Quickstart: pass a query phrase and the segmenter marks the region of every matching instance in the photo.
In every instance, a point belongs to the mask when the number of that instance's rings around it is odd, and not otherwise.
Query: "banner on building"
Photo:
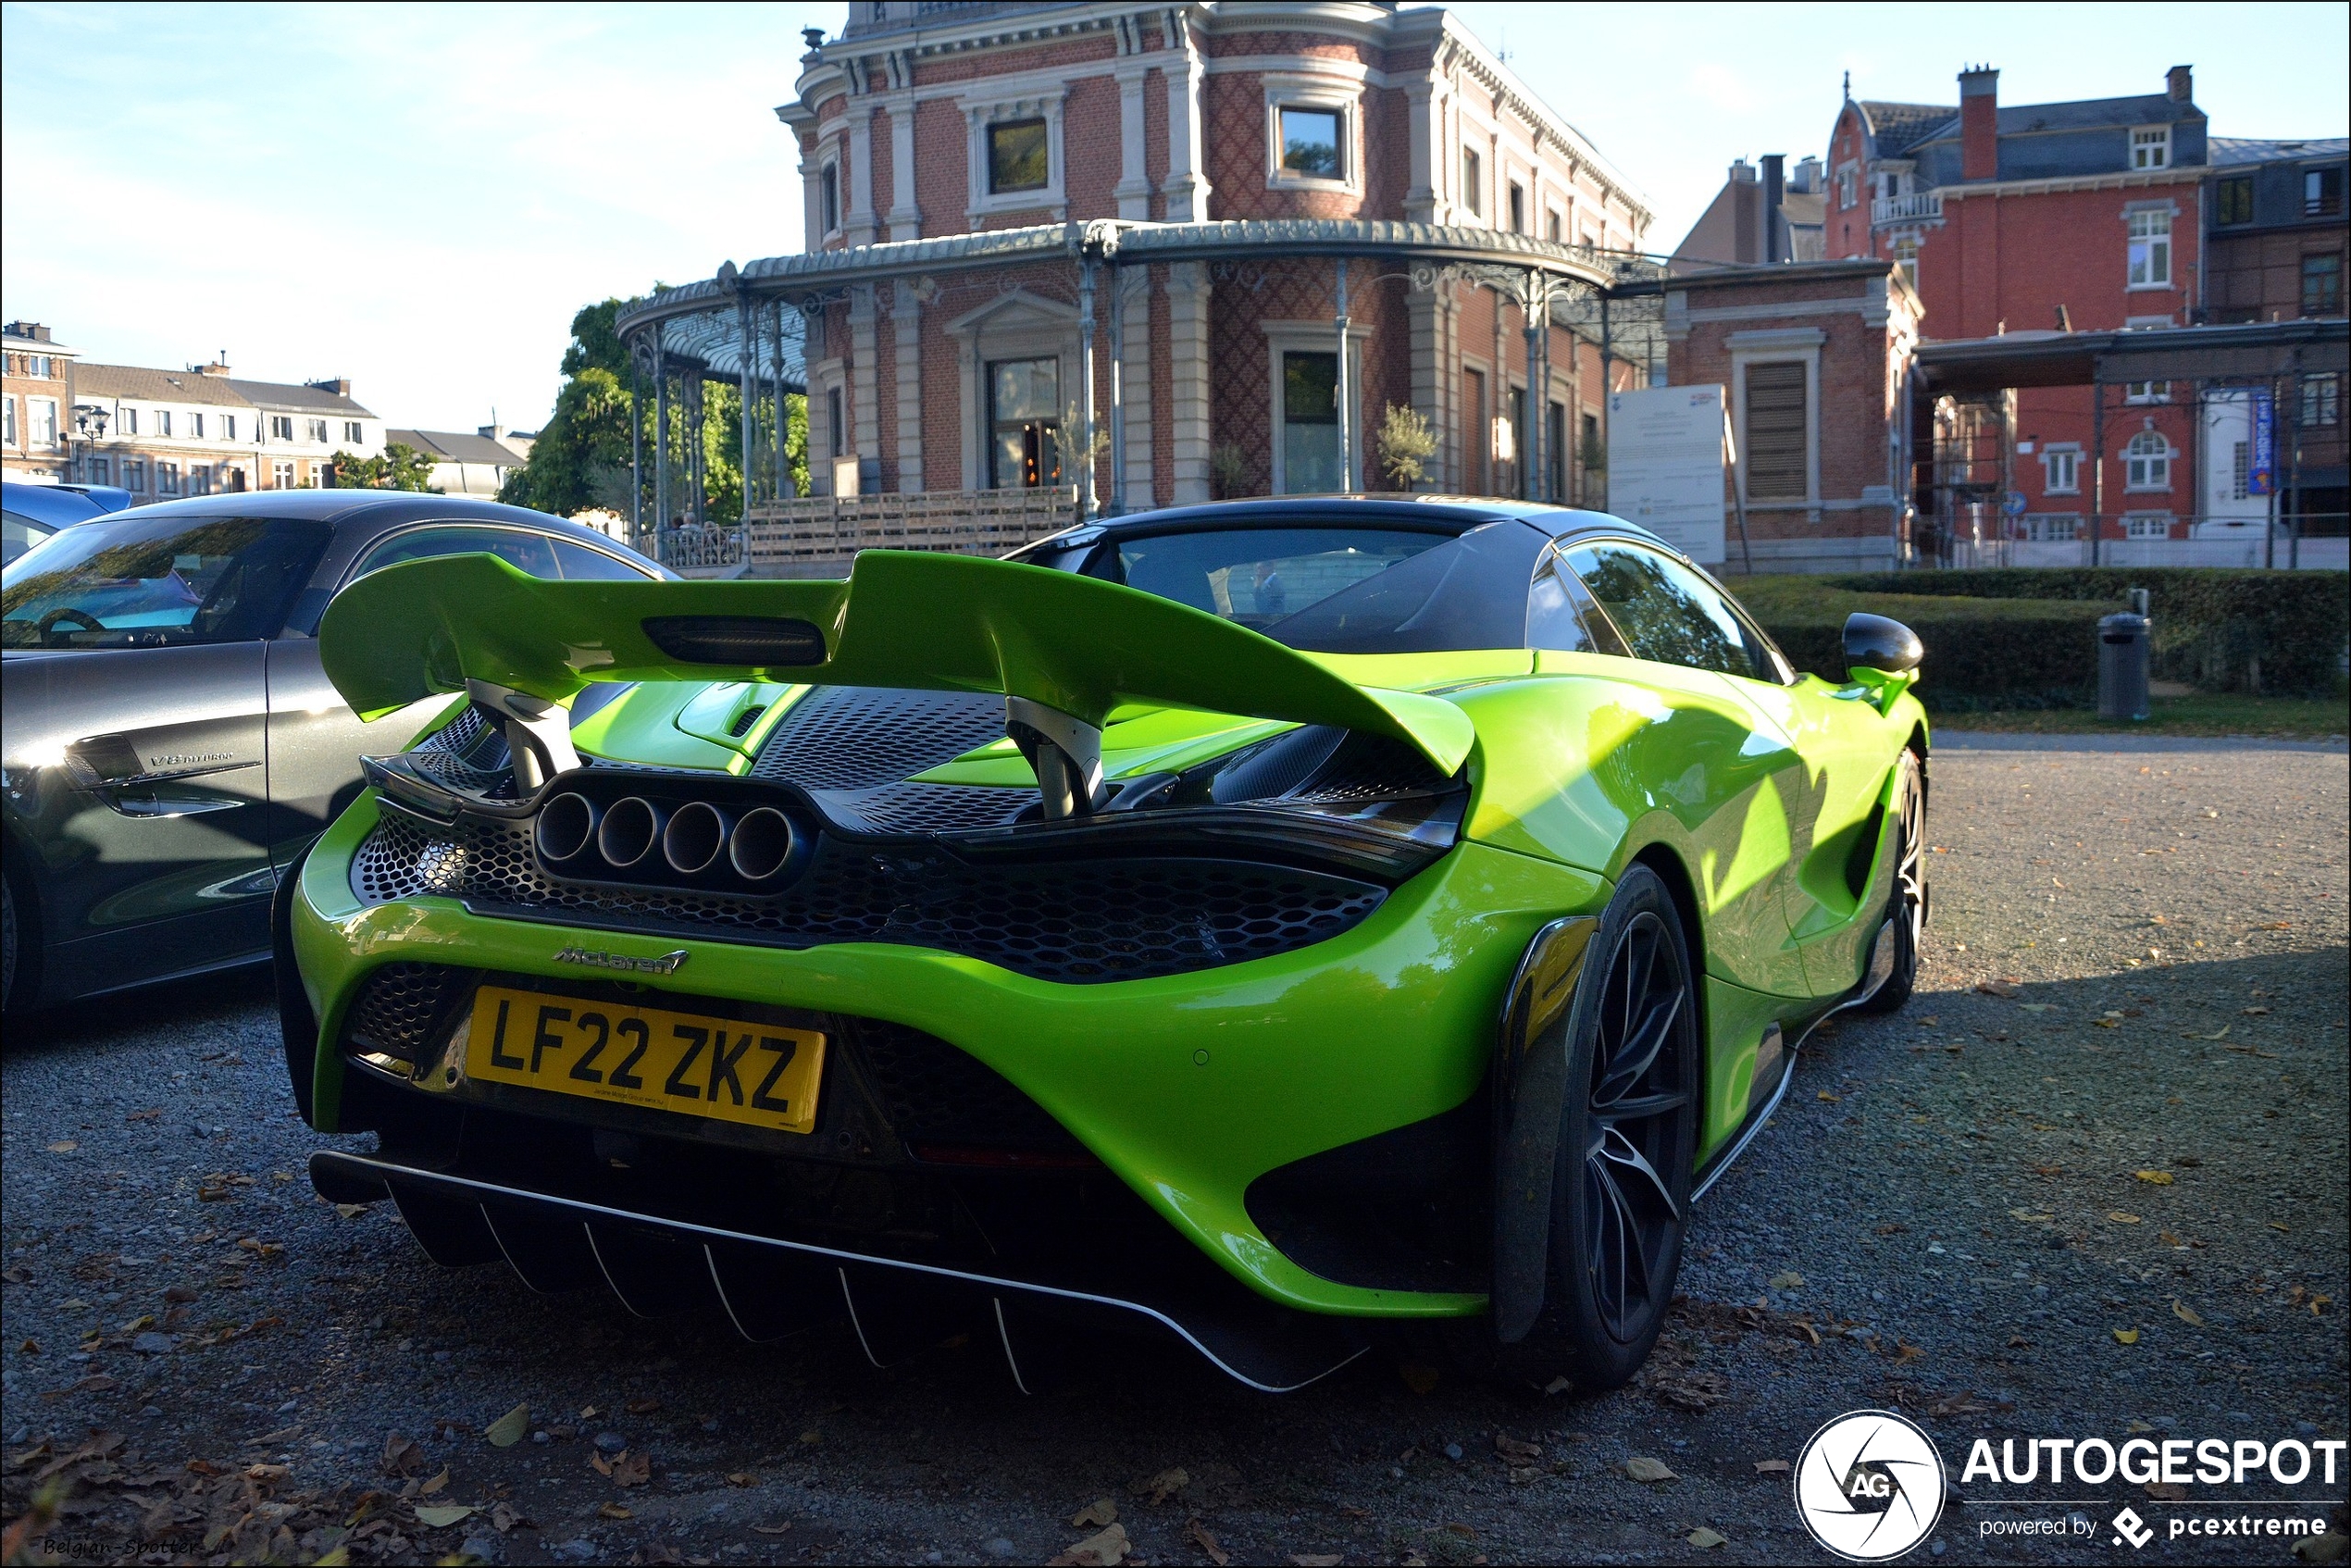
[[[1653,388],[1611,393],[1609,402],[1608,488],[1611,512],[1653,531],[1698,562],[1713,566],[1725,559],[1724,422],[1725,391],[1719,383]]]
[[[2256,497],[2274,494],[2276,438],[2273,397],[2268,391],[2258,390],[2252,392],[2252,442],[2247,480],[2247,493]]]

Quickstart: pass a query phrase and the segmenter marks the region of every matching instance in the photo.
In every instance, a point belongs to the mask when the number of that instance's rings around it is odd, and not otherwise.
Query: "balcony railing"
[[[1075,491],[1064,487],[800,498],[752,505],[744,530],[748,575],[758,577],[843,576],[859,550],[872,548],[926,550],[995,556],[1067,527],[1075,520]]]
[[[1926,192],[1899,196],[1874,198],[1872,203],[1872,221],[1873,226],[1939,218],[1942,215],[1942,201],[1939,192]]]

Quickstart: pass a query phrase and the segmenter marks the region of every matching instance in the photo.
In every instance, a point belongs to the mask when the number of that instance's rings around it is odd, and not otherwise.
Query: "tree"
[[[1390,404],[1386,405],[1375,441],[1382,467],[1399,489],[1409,489],[1425,478],[1427,462],[1435,455],[1439,442],[1428,420],[1414,408]]]
[[[338,451],[331,461],[336,488],[369,488],[420,492],[435,492],[429,481],[437,459],[403,442],[389,442],[382,455],[361,458],[346,451]]]
[[[566,516],[594,506],[631,514],[632,454],[628,354],[615,327],[618,315],[638,302],[616,297],[581,308],[571,321],[571,338],[559,366],[566,380],[524,467],[510,474],[500,494],[503,501]],[[684,454],[699,440],[706,479],[708,517],[715,523],[733,523],[743,514],[740,389],[732,382],[711,379],[703,383],[702,429],[689,432],[681,399],[672,396],[669,412],[672,473],[680,499],[677,510],[690,511],[683,503]],[[805,397],[789,393],[785,400],[787,461],[798,494],[807,494]],[[647,385],[638,398],[637,437],[643,445],[648,484],[653,461],[657,402]],[[771,428],[772,411],[762,398],[761,423]]]

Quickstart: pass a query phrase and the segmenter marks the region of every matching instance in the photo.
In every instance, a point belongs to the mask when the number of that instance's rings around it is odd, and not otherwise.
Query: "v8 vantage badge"
[[[1924,1540],[1938,1521],[1946,1491],[1945,1469],[1935,1447],[1922,1429],[1897,1413],[1866,1409],[1847,1413],[1827,1423],[1810,1438],[1794,1471],[1794,1494],[1798,1513],[1813,1537],[1828,1550],[1849,1561],[1874,1562],[1897,1558]]]

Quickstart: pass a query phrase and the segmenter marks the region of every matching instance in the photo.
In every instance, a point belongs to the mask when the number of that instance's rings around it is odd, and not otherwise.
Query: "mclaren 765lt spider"
[[[1412,1321],[1506,1373],[1620,1385],[1655,1342],[1694,1202],[1762,1126],[1812,1025],[1839,1007],[1898,1008],[1910,990],[1928,898],[1921,865],[1928,741],[1913,635],[1891,620],[1853,618],[1842,683],[1797,674],[1728,592],[1653,534],[1603,514],[1474,500],[1293,499],[1168,510],[1086,524],[999,559],[868,551],[843,581],[541,580],[488,554],[417,560],[355,581],[324,616],[324,670],[362,717],[439,697],[446,705],[404,752],[367,759],[367,788],[280,884],[273,923],[289,1064],[300,1109],[321,1134],[373,1133],[316,1153],[313,1182],[335,1201],[392,1201],[436,1263],[506,1263],[537,1290],[608,1286],[641,1314],[701,1306],[759,1340],[843,1319],[877,1363],[938,1339],[954,1316],[999,1339],[1022,1386],[1076,1318],[1172,1333],[1254,1387],[1299,1388]]]

